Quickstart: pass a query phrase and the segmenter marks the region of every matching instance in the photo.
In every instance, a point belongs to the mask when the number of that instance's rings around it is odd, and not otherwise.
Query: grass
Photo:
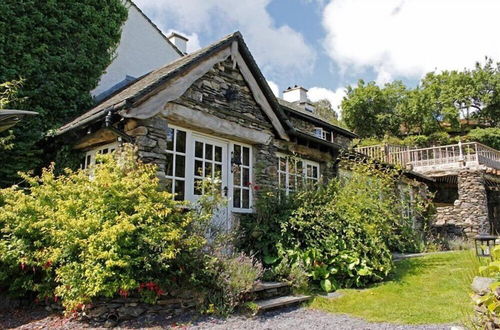
[[[387,281],[363,290],[350,289],[338,290],[344,295],[336,299],[329,299],[322,297],[315,298],[309,307],[336,313],[344,313],[359,317],[372,322],[386,322],[408,324],[456,323],[463,321],[472,309],[469,293],[470,284],[480,263],[470,250],[453,252],[435,254],[400,261],[395,264],[395,269]]]

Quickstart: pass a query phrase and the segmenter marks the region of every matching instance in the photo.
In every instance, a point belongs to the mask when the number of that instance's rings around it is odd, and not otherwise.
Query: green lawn
[[[447,323],[456,323],[462,321],[472,308],[470,304],[469,289],[471,281],[479,264],[475,256],[469,250],[429,255],[397,262],[391,277],[386,281],[367,289],[361,290],[350,289],[338,290],[344,295],[337,299],[329,299],[321,297],[315,298],[310,307],[336,313],[344,313],[360,317],[369,321],[414,324]]]

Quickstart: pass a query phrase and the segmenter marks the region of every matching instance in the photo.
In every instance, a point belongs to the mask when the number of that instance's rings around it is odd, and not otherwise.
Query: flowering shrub
[[[416,219],[422,220],[427,217],[430,200],[425,193],[417,193],[412,200],[401,196],[402,191],[398,187],[400,175],[397,170],[377,168],[374,164],[365,164],[344,159],[342,165],[350,169],[349,174],[342,178],[333,180],[327,185],[305,191],[299,191],[288,197],[277,191],[261,192],[257,205],[257,214],[244,217],[241,222],[242,238],[239,246],[245,251],[255,253],[270,269],[277,279],[300,282],[301,269],[305,269],[309,280],[327,292],[340,287],[363,286],[371,282],[378,281],[387,276],[392,267],[391,250],[408,251],[418,250],[422,247],[421,236],[414,226]]]
[[[242,253],[232,255],[228,255],[218,254],[210,259],[206,266],[205,272],[210,281],[207,283],[207,312],[216,312],[219,314],[226,315],[234,311],[235,307],[243,302],[245,295],[249,293],[258,279],[262,276],[263,268],[261,264],[257,260]]]
[[[203,268],[198,253],[205,241],[203,236],[190,230],[195,219],[211,217],[185,211],[183,202],[174,201],[169,193],[159,190],[155,167],[136,161],[132,148],[128,147],[115,156],[103,156],[100,163],[93,168],[90,178],[88,170],[68,171],[63,175],[58,177],[53,174],[53,166],[44,170],[40,177],[23,174],[27,188],[15,187],[0,190],[0,287],[7,288],[11,294],[18,295],[35,292],[39,299],[60,299],[65,307],[70,310],[76,309],[91,301],[95,297],[128,296],[131,291],[140,292],[146,301],[152,301],[167,288],[178,287],[196,277],[193,273],[197,269]]]

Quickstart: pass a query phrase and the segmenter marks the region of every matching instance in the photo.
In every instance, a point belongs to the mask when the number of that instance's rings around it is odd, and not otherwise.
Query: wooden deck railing
[[[416,148],[386,145],[381,145],[355,148],[357,151],[380,161],[405,167],[410,164],[415,170],[419,167],[432,166],[442,166],[456,164],[464,164],[471,163],[479,165],[484,165],[491,168],[500,169],[500,151],[476,142],[470,142],[466,143],[461,143],[450,145],[438,146],[427,148]]]

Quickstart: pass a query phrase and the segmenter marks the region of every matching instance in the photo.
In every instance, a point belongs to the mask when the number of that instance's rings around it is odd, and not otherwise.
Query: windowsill
[[[254,213],[256,212],[252,209],[231,209],[232,214],[233,213],[242,214],[249,214]]]

